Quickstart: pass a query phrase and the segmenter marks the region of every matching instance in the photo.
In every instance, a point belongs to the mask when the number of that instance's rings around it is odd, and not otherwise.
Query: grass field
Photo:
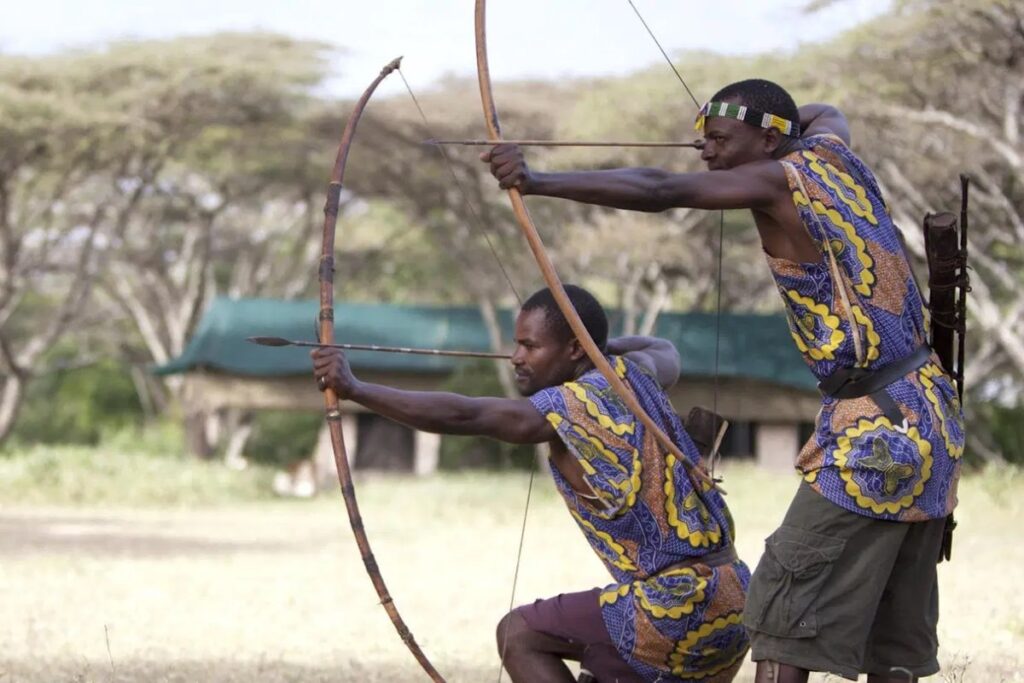
[[[416,681],[424,679],[377,602],[360,560],[338,494],[303,503],[275,500],[213,504],[204,497],[183,497],[185,505],[132,500],[131,505],[49,505],[13,490],[17,480],[0,469],[0,645],[0,683],[29,682],[151,681],[155,682]],[[527,485],[525,474],[438,476],[427,479],[364,477],[356,484],[370,538],[395,601],[424,649],[449,681],[497,681],[492,627],[508,607]],[[1024,564],[1024,480],[1011,471],[969,477],[961,487],[960,527],[951,564],[942,566],[941,657],[946,670],[933,681],[1024,681],[1024,593],[1012,579]],[[609,582],[547,480],[538,475],[531,504],[516,599],[520,601]],[[730,501],[739,529],[739,553],[753,566],[760,554],[762,540],[779,521],[797,483],[795,478],[738,467],[726,473]],[[749,663],[737,681],[753,680]]]

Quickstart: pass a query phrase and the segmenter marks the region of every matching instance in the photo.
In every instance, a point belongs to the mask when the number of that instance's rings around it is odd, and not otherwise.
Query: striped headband
[[[775,128],[785,135],[800,137],[800,128],[799,124],[769,113],[762,112],[742,105],[724,102],[713,102],[709,101],[701,108],[696,120],[695,128],[698,132],[703,130],[706,118],[716,116],[736,119],[755,126],[759,126],[766,129]]]

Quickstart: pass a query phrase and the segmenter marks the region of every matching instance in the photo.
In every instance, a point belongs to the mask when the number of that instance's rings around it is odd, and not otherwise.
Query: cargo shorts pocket
[[[833,565],[845,546],[845,539],[832,537],[784,525],[766,539],[765,551],[752,577],[745,610],[744,624],[751,630],[782,638],[808,638],[817,635],[816,599],[831,574]]]

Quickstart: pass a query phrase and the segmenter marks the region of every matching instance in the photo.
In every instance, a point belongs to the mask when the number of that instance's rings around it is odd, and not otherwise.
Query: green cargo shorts
[[[830,672],[855,681],[860,673],[890,675],[896,666],[921,678],[938,672],[937,649],[938,591],[936,565],[942,540],[944,519],[907,523],[878,520],[843,510],[802,482],[780,528],[767,539],[765,551],[752,577],[743,620],[750,633],[752,658],[779,662],[812,671]]]

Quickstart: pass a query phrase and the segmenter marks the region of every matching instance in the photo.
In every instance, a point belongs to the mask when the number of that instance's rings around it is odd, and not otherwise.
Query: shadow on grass
[[[36,661],[0,660],[0,683],[54,683],[62,680],[71,683],[214,683],[386,683],[419,683],[429,679],[409,656],[409,666],[361,664],[357,662],[320,667],[278,661],[238,662],[220,660],[164,661],[134,660],[114,663],[65,660]],[[490,667],[447,665],[438,661],[437,666],[449,683],[491,681],[497,677],[497,663]]]

